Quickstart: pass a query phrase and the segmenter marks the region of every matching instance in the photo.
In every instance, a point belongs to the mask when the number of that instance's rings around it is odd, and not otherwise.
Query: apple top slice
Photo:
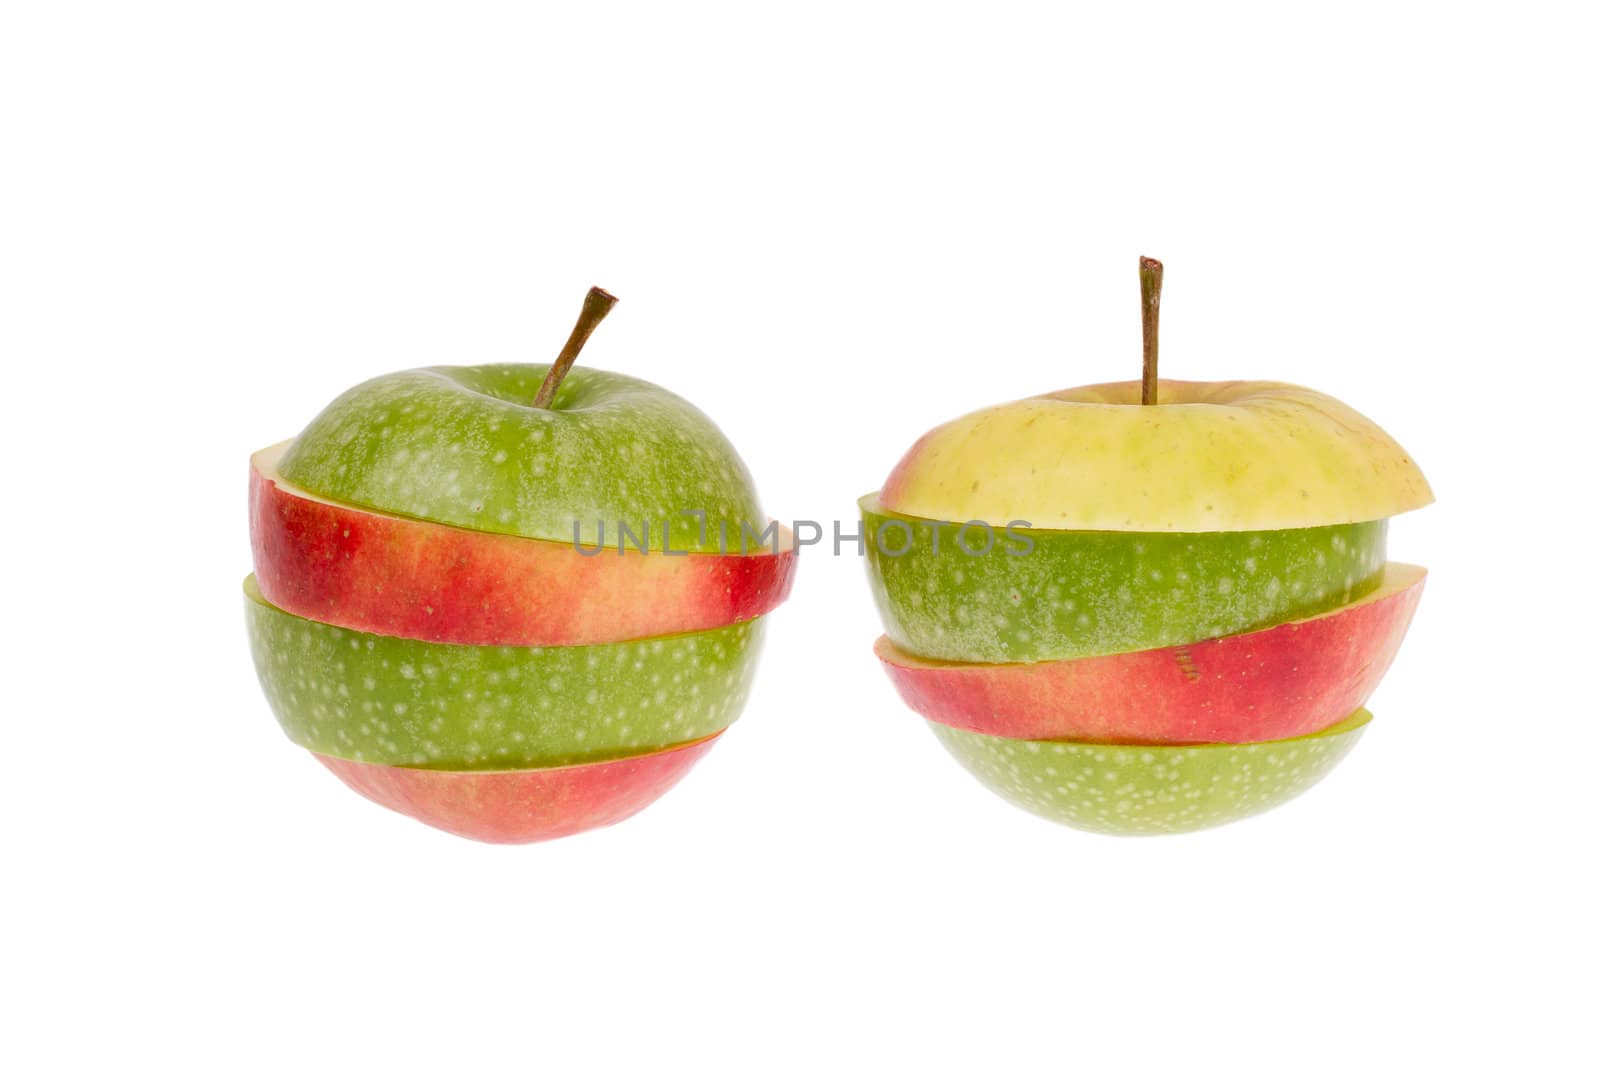
[[[752,478],[735,449],[711,420],[687,401],[656,385],[620,374],[579,366],[564,377],[548,409],[534,404],[548,364],[497,364],[408,370],[375,378],[348,390],[317,415],[282,457],[280,471],[285,482],[329,500],[474,530],[616,548],[625,524],[628,546],[719,553],[722,544],[739,545],[741,528],[757,539],[767,527]]]
[[[1367,418],[1330,396],[1300,386],[1271,382],[1191,382],[1160,380],[1158,404],[1141,404],[1141,381],[1093,385],[1055,392],[973,412],[928,431],[895,466],[879,496],[884,508],[924,518],[960,522],[981,520],[997,526],[1020,520],[1040,529],[1200,532],[1274,530],[1375,521],[1426,505],[1434,497],[1418,466],[1397,442]]]

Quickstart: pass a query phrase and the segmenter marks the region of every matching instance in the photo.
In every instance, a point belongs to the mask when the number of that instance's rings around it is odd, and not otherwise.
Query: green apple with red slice
[[[1369,714],[1361,709],[1394,657],[1421,595],[1423,569],[1387,563],[1386,521],[1433,500],[1428,484],[1410,456],[1376,424],[1325,393],[1276,382],[1162,381],[1155,372],[1161,264],[1140,259],[1145,341],[1143,379],[1070,389],[978,410],[926,432],[896,464],[880,491],[861,498],[869,582],[887,633],[876,649],[898,691],[970,770],[1016,804],[1071,824],[1112,833],[1192,830],[1264,809],[1261,776],[1281,758],[1318,771],[1271,778],[1273,804],[1309,785],[1359,738]],[[1076,786],[1046,781],[1105,761],[1117,763],[1120,786],[1086,801]],[[1198,768],[1225,775],[1216,789],[1186,777]]]
[[[552,364],[434,367],[386,375],[356,386],[332,402],[295,438],[252,457],[249,516],[256,573],[246,580],[246,615],[258,677],[283,730],[364,796],[452,832],[490,841],[535,840],[607,824],[646,805],[674,782],[739,715],[749,693],[765,615],[787,596],[796,563],[792,537],[764,517],[749,471],[715,423],[686,401],[657,385],[572,363],[615,299],[595,288],[561,355]]]

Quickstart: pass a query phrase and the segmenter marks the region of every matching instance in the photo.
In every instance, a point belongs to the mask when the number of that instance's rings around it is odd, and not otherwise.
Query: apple
[[[790,531],[780,526],[778,543],[743,554],[641,552],[631,542],[593,555],[574,551],[571,544],[477,531],[336,503],[284,482],[278,463],[289,441],[252,455],[250,483],[250,520],[257,579],[264,599],[294,614],[361,631],[444,643],[536,645],[598,644],[660,634],[717,628],[763,616],[786,598],[793,582],[797,554]]]
[[[1157,371],[1161,263],[1140,259],[1145,372],[1140,380],[1064,390],[984,408],[923,434],[895,465],[880,490],[861,499],[869,583],[887,634],[875,647],[894,685],[968,771],[1013,802],[1060,822],[1110,833],[1160,833],[1202,828],[1275,806],[1313,784],[1350,748],[1371,716],[1363,706],[1397,653],[1420,596],[1424,571],[1387,561],[1387,521],[1433,500],[1428,484],[1409,455],[1373,422],[1324,393],[1278,382],[1160,380]]]
[[[1245,743],[1305,735],[1333,726],[1369,698],[1394,659],[1420,599],[1426,571],[1420,567],[1390,563],[1382,586],[1348,606],[1290,623],[1181,646],[1035,664],[965,664],[919,659],[900,650],[885,636],[874,648],[904,701],[932,722],[995,736],[1126,744]]]
[[[1182,644],[1318,613],[1349,602],[1379,586],[1386,557],[1386,524],[1382,521],[1269,531],[1221,532],[1125,532],[973,527],[887,511],[870,494],[860,500],[869,581],[887,633],[902,649],[927,658],[983,662],[1036,662]]]
[[[439,771],[354,762],[318,754],[317,759],[355,792],[385,807],[447,832],[489,843],[535,843],[614,824],[641,811],[677,783],[721,735],[639,756],[543,769],[504,771]]]
[[[317,415],[296,438],[252,457],[250,515],[255,572],[245,583],[247,628],[260,683],[285,732],[359,793],[437,827],[488,841],[535,841],[617,821],[647,804],[677,780],[743,710],[767,614],[788,595],[797,546],[762,513],[751,477],[731,444],[702,412],[661,387],[618,374],[572,366],[586,339],[616,301],[594,288],[566,345],[554,363],[427,368],[382,376],[350,389]]]
[[[1186,832],[1219,825],[1272,809],[1303,793],[1327,774],[1359,740],[1372,715],[1359,709],[1327,730],[1300,737],[1238,745],[1116,745],[1003,738],[929,723],[945,748],[985,786],[1018,807],[1069,826],[1107,834],[1134,835]]]

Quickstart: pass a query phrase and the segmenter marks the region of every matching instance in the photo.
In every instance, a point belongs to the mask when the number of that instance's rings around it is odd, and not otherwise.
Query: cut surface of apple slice
[[[659,550],[576,549],[573,544],[465,529],[336,503],[287,484],[277,467],[289,441],[252,455],[249,498],[251,539],[257,580],[265,600],[295,615],[366,632],[444,643],[526,645],[588,645],[718,628],[767,614],[789,595],[798,558],[791,533],[784,527],[771,551],[758,551],[750,538],[750,554],[666,554]]]
[[[945,748],[986,787],[1015,805],[1042,817],[1084,830],[1117,835],[1145,835],[1186,832],[1219,825],[1272,809],[1298,796],[1324,777],[1354,746],[1372,716],[1363,708],[1329,729],[1297,738],[1241,745],[1137,746],[1018,740],[974,733],[935,723],[929,723]]]
[[[614,824],[643,810],[679,781],[710,748],[720,734],[653,753],[618,759],[552,768],[511,771],[442,771],[388,766],[345,760],[314,753],[317,759],[353,790],[372,801],[438,829],[482,842],[514,844],[544,841]]]
[[[1147,531],[1259,531],[1376,521],[1423,506],[1434,498],[1421,472],[1401,446],[1372,421],[1327,394],[1285,383],[1254,381],[1194,382],[1161,380],[1157,404],[1142,404],[1140,381],[1077,387],[987,408],[952,420],[924,434],[893,469],[881,492],[885,508],[956,523],[977,518],[998,526],[1021,519],[1040,529]]]
[[[526,647],[438,644],[362,633],[294,616],[265,602],[251,577],[245,580],[247,625],[258,676],[271,707],[290,739],[318,754],[365,762],[446,770],[527,769],[637,755],[721,731],[742,712],[757,661],[763,620],[756,620],[710,631],[592,646]]]
[[[1181,646],[1096,657],[1029,664],[967,664],[921,659],[899,650],[885,637],[874,648],[897,689],[909,706],[932,721],[970,731],[1012,738],[1130,744],[1246,743],[1302,736],[1330,727],[1367,701],[1394,659],[1421,597],[1426,571],[1419,566],[1390,563],[1379,588],[1347,606],[1295,622]]]
[[[1317,614],[1362,597],[1380,584],[1386,556],[1385,522],[1266,531],[1202,533],[1131,533],[963,528],[889,511],[871,494],[860,499],[869,581],[887,633],[897,646],[918,656],[942,660],[1001,663],[1057,660],[1187,644]]]

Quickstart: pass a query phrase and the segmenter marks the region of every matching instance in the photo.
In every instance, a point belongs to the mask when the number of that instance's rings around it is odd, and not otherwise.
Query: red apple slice
[[[650,754],[585,764],[514,771],[440,771],[362,763],[312,753],[352,790],[380,805],[456,835],[488,843],[517,844],[549,840],[615,824],[643,810],[676,784],[719,738],[720,734]]]
[[[746,556],[700,553],[670,555],[612,548],[586,557],[571,544],[476,531],[339,504],[299,490],[278,478],[277,465],[288,441],[252,455],[249,502],[252,546],[259,589],[272,605],[305,618],[364,632],[443,643],[490,645],[589,645],[718,628],[764,615],[784,600],[792,587],[797,556],[791,533],[784,527],[776,549]]]
[[[1026,664],[964,664],[918,659],[881,637],[874,648],[897,689],[911,707],[934,722],[974,732],[1019,739],[1153,744],[1262,742],[1316,733],[1342,720],[1367,700],[1395,657],[1420,598],[1426,570],[1416,565],[1389,564],[1379,589],[1337,610],[1269,628],[1178,646],[1097,657]]]

